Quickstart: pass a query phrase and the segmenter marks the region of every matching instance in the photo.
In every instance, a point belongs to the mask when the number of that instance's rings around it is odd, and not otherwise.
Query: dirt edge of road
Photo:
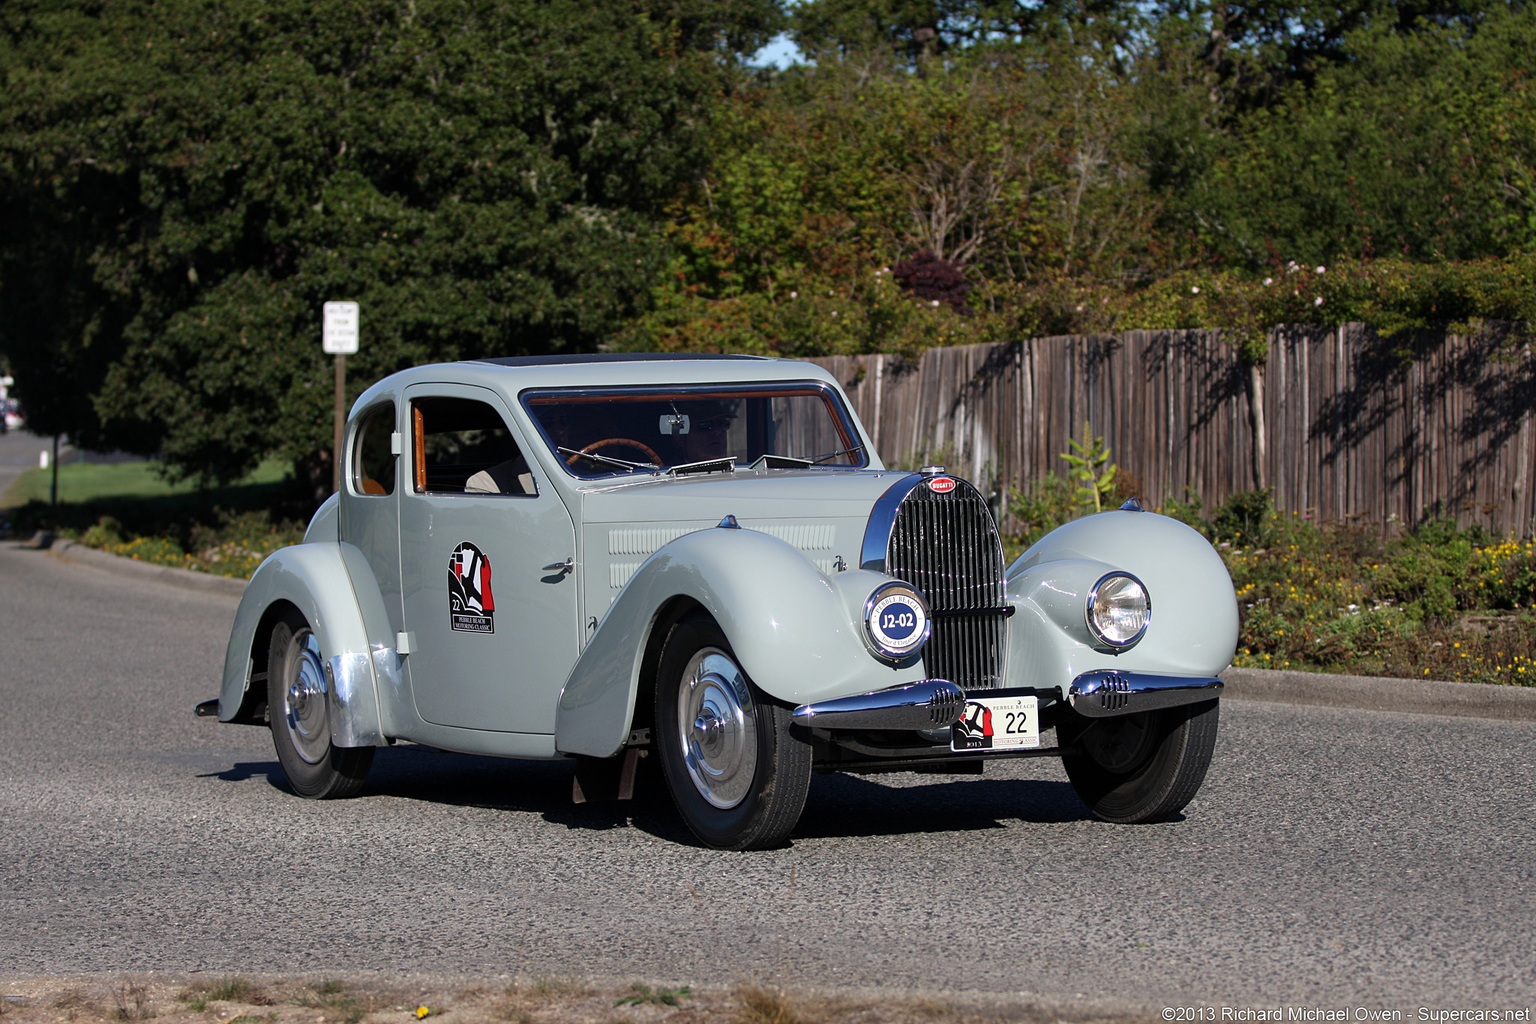
[[[1369,710],[1517,721],[1536,721],[1536,687],[1517,687],[1492,684],[1325,674],[1292,671],[1230,668],[1221,674],[1225,682],[1224,699]]]
[[[243,594],[248,581],[184,568],[157,565],[117,555],[91,548],[74,541],[47,538],[47,543],[31,542],[23,546],[43,547],[56,557],[66,561],[88,565],[118,574],[156,580],[191,589],[237,597]]]
[[[0,980],[0,1024],[130,1022],[155,1020],[161,1024],[410,1024],[440,1017],[444,1024],[710,1024],[997,1024],[1126,1024],[1154,1020],[1153,1012],[1130,1003],[1112,1004],[1099,1000],[1067,1000],[1005,992],[986,1000],[967,995],[808,989],[744,980],[731,987],[690,987],[683,983],[510,976],[488,978],[337,973],[311,976],[205,974],[120,973],[53,977],[25,976]]]

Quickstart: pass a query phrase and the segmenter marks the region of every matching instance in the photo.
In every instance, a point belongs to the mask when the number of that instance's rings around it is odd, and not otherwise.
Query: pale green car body
[[[741,669],[771,701],[801,710],[931,679],[922,658],[883,657],[871,647],[866,606],[872,592],[890,582],[876,536],[897,497],[935,477],[885,469],[833,377],[813,364],[754,358],[606,359],[444,363],[405,370],[375,384],[358,399],[349,418],[342,486],[317,512],[302,543],[272,554],[254,573],[235,618],[217,708],[220,721],[260,722],[265,710],[267,649],[274,623],[296,609],[313,632],[324,668],[330,742],[341,749],[411,741],[450,750],[522,758],[613,757],[644,743],[658,647],[682,609],[703,612],[717,623]],[[1006,636],[995,687],[1033,690],[1044,705],[1073,703],[1072,683],[1096,672],[1191,682],[1191,694],[1155,706],[1215,698],[1234,651],[1238,621],[1232,586],[1220,558],[1201,535],[1174,520],[1136,509],[1089,516],[1054,531],[1008,566],[1002,583]],[[601,473],[551,443],[528,396],[632,388],[768,387],[786,382],[837,409],[858,453],[839,455],[848,465],[758,464],[677,476],[649,470]],[[436,493],[411,479],[413,451],[428,444],[411,411],[449,400],[496,412],[526,463],[529,494]],[[1095,584],[1114,571],[1133,575],[1151,596],[1151,618],[1135,645],[1116,651],[1094,637],[1083,608]],[[450,610],[451,575],[477,557],[484,563],[487,596],[494,578],[494,607],[462,619]],[[391,423],[387,494],[360,467],[364,422]]]

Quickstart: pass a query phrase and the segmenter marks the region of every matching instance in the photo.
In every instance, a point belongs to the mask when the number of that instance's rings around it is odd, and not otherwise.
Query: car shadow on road
[[[918,784],[886,785],[874,777],[839,774],[815,778],[807,806],[791,839],[822,838],[975,831],[1004,828],[1008,820],[1040,824],[1091,820],[1091,816],[1068,782],[943,776]],[[914,776],[898,774],[892,778],[906,782]]]
[[[665,841],[699,845],[677,814],[654,759],[643,760],[631,801],[572,802],[573,764],[563,761],[526,761],[447,752],[414,743],[379,749],[359,800],[385,796],[449,806],[538,814],[549,823],[577,830],[602,832],[631,827]],[[814,776],[805,810],[789,841],[912,834],[961,833],[1004,828],[1009,821],[1043,824],[1091,820],[1091,816],[1068,782],[940,776],[914,785],[912,774],[893,774],[890,784],[877,777],[834,774]],[[279,763],[275,761],[236,762],[227,770],[198,776],[229,782],[263,779],[278,789],[289,789]]]
[[[449,753],[418,746],[404,746],[381,751],[364,792],[453,805],[539,813],[547,821],[572,829],[604,831],[631,827],[668,841],[698,845],[675,810],[654,757],[642,760],[633,800],[574,804],[570,790],[574,769],[569,762],[532,762]],[[971,831],[1005,828],[1005,822],[1054,823],[1091,820],[1091,816],[1068,782],[939,775],[913,786],[914,775],[897,773],[889,784],[878,777],[836,774],[815,776],[804,813],[790,840]]]
[[[444,805],[539,814],[544,820],[573,830],[606,831],[631,827],[672,842],[694,843],[691,834],[679,819],[658,774],[645,761],[637,777],[633,799],[574,803],[572,793],[574,763],[567,761],[529,761],[453,753],[415,744],[381,749],[360,798],[376,795],[418,800]]]
[[[278,760],[253,762],[236,762],[227,769],[221,771],[198,774],[196,778],[212,778],[227,782],[242,782],[257,778],[263,778],[273,785],[282,788],[286,788],[285,778]]]

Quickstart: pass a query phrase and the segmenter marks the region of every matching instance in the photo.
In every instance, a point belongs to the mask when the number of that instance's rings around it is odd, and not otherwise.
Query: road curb
[[[55,540],[50,543],[35,545],[47,549],[50,554],[63,560],[91,566],[124,575],[153,580],[195,590],[238,597],[245,591],[247,580],[220,576],[176,567],[157,565],[105,552],[68,540]]]
[[[1221,674],[1227,685],[1223,695],[1227,699],[1464,717],[1472,717],[1519,721],[1536,721],[1536,688],[1442,681],[1324,674],[1292,671],[1232,668]]]

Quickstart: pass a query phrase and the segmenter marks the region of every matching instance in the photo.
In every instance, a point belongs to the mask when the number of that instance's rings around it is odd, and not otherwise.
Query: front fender
[[[556,720],[556,749],[564,753],[609,757],[625,743],[633,719],[645,652],[664,610],[681,597],[702,606],[720,626],[739,662],[759,688],[782,703],[797,705],[922,679],[920,658],[896,667],[877,660],[864,645],[861,616],[865,597],[889,576],[858,570],[826,576],[792,546],[765,533],[745,529],[715,528],[690,533],[658,549],[631,577],[575,665],[563,689]]]
[[[226,654],[219,704],[219,720],[227,722],[241,719],[263,695],[251,693],[256,664],[265,661],[266,653],[255,646],[266,641],[275,612],[285,603],[296,607],[314,632],[327,659],[331,686],[330,702],[332,739],[339,747],[382,744],[386,734],[380,713],[379,686],[398,687],[399,659],[385,634],[369,636],[387,628],[387,614],[366,561],[354,546],[336,542],[310,542],[281,549],[264,560],[250,579],[236,614]],[[359,570],[367,577],[354,581]]]
[[[1081,673],[1103,669],[1173,676],[1213,677],[1230,665],[1238,637],[1237,604],[1230,577],[1219,555],[1202,535],[1178,521],[1149,512],[1115,511],[1081,518],[1052,531],[1014,561],[1006,572],[1006,598],[1016,608],[1009,627],[1009,686],[1064,689]],[[1095,581],[1113,569],[1132,573],[1145,584],[1151,600],[1151,620],[1142,641],[1119,653],[1096,649],[1086,624],[1086,598]]]

